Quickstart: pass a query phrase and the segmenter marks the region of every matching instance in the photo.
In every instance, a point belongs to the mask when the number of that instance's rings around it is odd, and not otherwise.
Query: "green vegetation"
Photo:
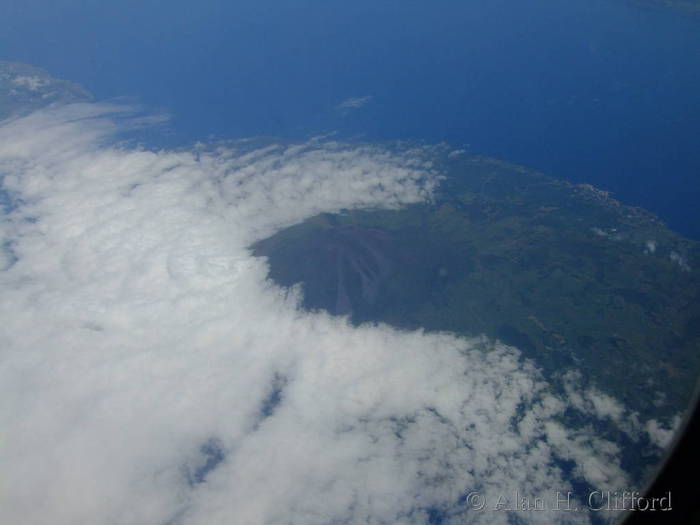
[[[322,215],[281,232],[253,247],[257,254],[269,257],[272,278],[283,286],[303,282],[305,307],[352,315],[353,322],[385,322],[401,328],[447,331],[465,335],[486,334],[517,347],[551,378],[575,368],[599,388],[647,417],[666,418],[686,407],[700,369],[700,281],[694,268],[700,258],[698,244],[676,235],[646,211],[623,205],[595,187],[558,181],[525,169],[487,158],[449,159],[445,154],[440,166],[449,175],[434,203],[410,206],[398,211],[353,211],[336,215]]]

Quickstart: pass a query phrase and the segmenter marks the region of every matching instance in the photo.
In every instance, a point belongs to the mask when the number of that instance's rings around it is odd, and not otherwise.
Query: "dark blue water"
[[[668,12],[639,9],[620,0],[452,0],[419,3],[405,0],[311,1],[125,1],[115,4],[98,0],[5,0],[0,8],[0,59],[24,61],[49,69],[54,75],[79,81],[99,97],[134,96],[147,105],[170,110],[179,141],[269,134],[297,138],[332,130],[372,140],[407,138],[466,145],[471,152],[496,156],[540,169],[551,175],[589,182],[613,191],[620,200],[653,210],[679,231],[700,238],[700,64],[700,21]],[[363,107],[346,112],[336,108],[346,98],[372,96]]]

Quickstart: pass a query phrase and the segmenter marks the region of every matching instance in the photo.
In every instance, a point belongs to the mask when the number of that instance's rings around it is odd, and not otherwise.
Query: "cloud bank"
[[[377,147],[319,143],[252,149],[234,145],[178,151],[145,151],[119,144],[117,135],[129,126],[129,109],[88,103],[45,110],[0,126],[0,175],[10,201],[0,227],[3,251],[0,278],[0,522],[28,524],[249,524],[406,523],[508,523],[508,513],[471,510],[464,496],[477,489],[489,502],[515,492],[552,501],[576,479],[601,490],[627,488],[616,445],[597,437],[590,428],[567,426],[561,416],[569,409],[617,419],[622,411],[611,399],[584,393],[572,403],[554,394],[535,366],[512,348],[483,338],[465,339],[448,334],[400,331],[384,325],[351,326],[345,319],[300,309],[299,291],[279,288],[267,278],[267,261],[252,256],[248,246],[284,227],[320,213],[360,207],[392,208],[429,199],[439,178],[419,150],[390,152]],[[588,523],[586,512],[529,513],[518,516],[531,523]]]

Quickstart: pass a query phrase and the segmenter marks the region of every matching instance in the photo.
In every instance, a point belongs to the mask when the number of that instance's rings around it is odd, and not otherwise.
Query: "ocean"
[[[48,3],[31,1],[4,2],[0,19],[0,59],[22,61],[48,69],[55,76],[79,82],[101,99],[124,97],[173,116],[167,145],[183,145],[199,140],[269,136],[298,140],[329,132],[344,140],[447,142],[470,153],[497,157],[531,167],[553,176],[600,186],[622,202],[647,208],[683,234],[700,239],[700,70],[700,20],[673,12],[641,8],[620,0],[486,0],[425,2],[405,1],[244,1],[162,2],[151,0],[108,3],[86,0]]]

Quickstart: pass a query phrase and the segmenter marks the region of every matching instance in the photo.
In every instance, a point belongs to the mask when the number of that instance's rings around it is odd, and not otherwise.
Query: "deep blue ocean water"
[[[54,75],[81,83],[100,99],[129,96],[152,108],[167,109],[173,116],[171,143],[265,135],[298,139],[335,130],[341,137],[368,140],[415,139],[431,142],[447,141],[470,152],[494,156],[533,167],[553,176],[588,182],[612,191],[618,199],[650,209],[682,233],[700,238],[700,92],[700,19],[632,6],[621,0],[451,0],[433,2],[401,0],[316,1],[132,0],[105,2],[98,0],[5,0],[0,7],[0,59],[27,62],[47,69]],[[362,107],[341,109],[338,104],[351,97],[370,97]]]

